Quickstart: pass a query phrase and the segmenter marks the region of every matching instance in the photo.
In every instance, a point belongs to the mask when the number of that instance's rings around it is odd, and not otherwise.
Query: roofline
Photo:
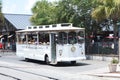
[[[39,31],[62,31],[63,29],[63,31],[76,30],[84,30],[84,28],[74,27],[73,27],[72,23],[62,23],[60,24],[47,25],[33,26],[27,26],[27,28],[23,30],[15,31],[18,32],[29,32],[34,31],[32,32]],[[54,25],[55,25],[55,26],[54,27]]]
[[[32,16],[32,14],[20,14],[8,13],[1,13],[4,15],[23,15],[28,16]]]
[[[24,30],[19,30],[15,32],[17,33],[21,32],[19,33],[24,32],[47,32],[45,31],[50,32],[65,31],[73,31],[80,30],[81,31],[86,29],[84,28],[72,27],[71,28],[67,28],[63,29],[65,28],[52,29],[43,29],[31,30],[26,29]]]

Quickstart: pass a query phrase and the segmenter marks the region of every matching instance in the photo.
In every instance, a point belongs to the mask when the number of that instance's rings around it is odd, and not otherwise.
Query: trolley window
[[[85,32],[82,31],[78,32],[78,37],[77,35],[78,43],[83,43],[84,41],[84,33]]]
[[[59,32],[58,35],[58,44],[67,44],[67,33],[63,32]]]
[[[69,32],[68,35],[68,42],[69,44],[73,44],[77,43],[76,34],[76,32]]]

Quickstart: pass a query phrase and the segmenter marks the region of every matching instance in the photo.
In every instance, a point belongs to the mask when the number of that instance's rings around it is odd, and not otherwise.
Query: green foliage
[[[33,16],[31,18],[31,22],[35,25],[40,25],[45,24],[43,25],[47,24],[51,24],[55,22],[55,14],[54,16],[55,5],[51,3],[46,0],[42,0],[35,3],[37,4],[32,8]]]
[[[107,18],[114,20],[116,20],[116,18],[120,18],[119,13],[120,15],[120,0],[94,0],[94,4],[97,4],[93,10],[91,14],[93,18],[97,20],[98,21],[104,20],[105,19],[109,19]]]
[[[0,11],[0,26],[3,26],[4,22],[4,17],[2,13]]]
[[[92,0],[60,0],[57,2],[52,3],[47,1],[48,0],[40,0],[42,1],[38,1],[32,9],[33,15],[31,18],[31,22],[35,25],[49,24],[62,23],[73,23],[73,25],[78,27],[82,27],[86,28],[87,32],[86,30],[86,33],[89,34],[92,32],[93,26],[95,26],[96,28],[95,29],[94,27],[95,31],[98,26],[96,27],[96,24],[92,24],[91,26],[91,22],[95,22],[94,23],[96,22],[92,21],[90,13],[91,13],[92,8],[94,5],[92,4]]]
[[[118,64],[119,63],[118,59],[113,58],[111,62],[111,64]]]
[[[58,17],[57,15],[58,21],[59,22],[69,22],[73,23],[74,26],[84,27],[89,25],[88,24],[90,23],[90,12],[92,8],[91,9],[92,5],[91,0],[61,0],[58,5],[58,12],[57,13]]]
[[[2,1],[0,0],[0,13],[1,11],[2,5]]]
[[[2,7],[2,1],[0,0],[0,29],[3,27],[4,23],[4,17],[1,11]]]
[[[90,18],[90,12],[92,8],[90,7],[92,7],[92,3],[90,2],[93,0],[60,0],[60,1],[55,3],[51,3],[46,0],[40,0],[42,1],[38,1],[32,9],[33,15],[31,18],[31,20],[33,23],[33,24],[37,25],[44,24],[59,23],[73,23],[74,26],[79,26],[83,27],[87,25],[86,22],[89,22],[87,21],[91,19],[87,19]]]
[[[92,14],[91,12],[92,18],[93,18],[98,22],[103,21],[105,19],[113,20],[114,31],[114,35],[116,38],[117,35],[116,29],[117,31],[116,27],[117,29],[117,22],[120,18],[119,13],[120,15],[120,0],[93,0],[95,5],[96,4],[97,4],[93,9]],[[116,50],[117,49],[116,44],[116,39],[115,37],[114,39],[114,43],[115,47],[114,50],[115,48],[114,53],[117,53]]]

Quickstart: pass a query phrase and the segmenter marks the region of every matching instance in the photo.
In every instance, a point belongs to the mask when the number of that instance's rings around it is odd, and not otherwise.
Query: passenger
[[[42,42],[39,42],[39,44],[42,44]]]
[[[4,44],[0,43],[0,49],[3,49],[3,45]]]
[[[10,42],[8,42],[7,48],[10,49]]]
[[[46,45],[45,41],[44,43],[43,41],[43,45]]]
[[[29,39],[28,44],[31,44],[31,41]]]
[[[51,42],[47,42],[47,45],[51,44],[49,43]]]

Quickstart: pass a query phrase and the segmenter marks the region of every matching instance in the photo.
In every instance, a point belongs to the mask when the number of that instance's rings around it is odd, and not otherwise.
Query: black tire
[[[48,64],[49,64],[49,57],[47,56],[45,56],[45,63]]]
[[[76,61],[71,61],[71,64],[76,64]]]
[[[29,58],[25,58],[25,61],[28,62],[31,60]]]

